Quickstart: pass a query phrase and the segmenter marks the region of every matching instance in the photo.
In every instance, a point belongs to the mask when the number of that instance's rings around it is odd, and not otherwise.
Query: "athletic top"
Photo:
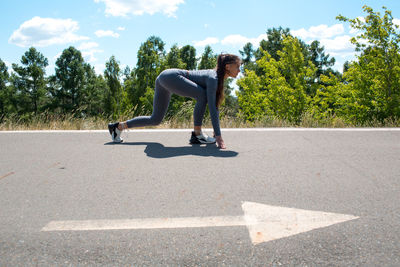
[[[219,111],[216,106],[216,95],[218,84],[218,80],[216,71],[212,69],[205,70],[194,70],[188,71],[188,79],[201,86],[206,90],[207,100],[210,115],[215,136],[221,135],[219,119]]]

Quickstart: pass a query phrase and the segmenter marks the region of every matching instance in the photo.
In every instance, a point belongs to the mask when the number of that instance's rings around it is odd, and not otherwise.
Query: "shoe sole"
[[[202,144],[212,144],[216,143],[216,141],[212,142],[209,142],[200,140],[198,141]]]
[[[204,140],[199,139],[194,137],[195,138],[191,138],[190,140],[190,144],[212,144],[216,143],[216,141],[212,142],[208,142]]]

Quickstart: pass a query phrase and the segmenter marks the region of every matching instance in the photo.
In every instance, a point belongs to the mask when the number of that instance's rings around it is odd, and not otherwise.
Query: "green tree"
[[[212,48],[208,45],[207,45],[200,59],[200,62],[198,68],[201,69],[213,69],[216,67],[217,61],[217,55],[214,54]]]
[[[48,60],[38,51],[32,46],[22,57],[21,62],[22,66],[15,64],[12,65],[14,72],[12,76],[12,82],[18,96],[18,108],[20,113],[28,113],[33,112],[36,114],[41,111],[46,104],[46,86],[45,69],[48,65]]]
[[[151,36],[141,45],[137,54],[137,64],[132,76],[126,83],[126,87],[128,91],[129,98],[133,107],[134,115],[147,114],[152,111],[155,81],[162,69],[162,63],[165,56],[165,49],[164,51],[165,44],[159,37]]]
[[[255,55],[256,61],[264,56],[264,51],[268,52],[272,58],[276,60],[277,61],[279,61],[280,57],[279,59],[278,51],[282,51],[282,50],[284,46],[283,41],[286,37],[291,36],[289,28],[284,28],[281,27],[277,28],[271,28],[267,29],[267,40],[262,40],[260,43],[260,47],[256,50]]]
[[[107,86],[108,91],[106,95],[105,103],[106,103],[105,107],[107,113],[112,115],[113,119],[117,119],[120,115],[122,110],[121,106],[122,104],[122,97],[123,97],[121,88],[120,79],[121,73],[119,63],[114,56],[110,56],[112,57],[106,62],[106,68],[104,72],[104,75]]]
[[[180,50],[180,55],[181,59],[185,64],[185,68],[188,70],[192,70],[196,69],[197,65],[196,54],[196,50],[193,46],[187,45],[185,46],[183,46]]]
[[[6,116],[6,108],[8,97],[7,93],[8,89],[9,76],[8,69],[5,63],[0,59],[0,115],[0,121],[5,114]]]
[[[129,66],[126,66],[123,72],[124,80],[124,82],[129,79],[131,78],[132,74],[132,72]]]
[[[295,38],[288,36],[283,39],[283,46],[282,51],[277,51],[277,55],[280,60],[275,60],[267,51],[263,51],[264,56],[256,62],[263,74],[258,76],[255,71],[247,70],[245,77],[240,79],[238,82],[241,88],[238,94],[238,100],[241,111],[245,118],[250,121],[267,116],[275,117],[297,123],[299,123],[303,114],[308,108],[310,97],[306,94],[309,84],[309,80],[315,77],[316,68],[312,63],[305,60],[300,42]]]
[[[340,76],[339,72],[334,71],[331,67],[335,64],[335,59],[326,54],[323,46],[321,47],[319,41],[314,41],[309,45],[297,38],[306,62],[312,62],[315,67],[317,67],[317,71],[315,75],[315,79],[310,79],[308,89],[315,89],[311,91],[307,91],[307,94],[312,97],[316,92],[315,90],[321,83],[319,76],[323,74],[329,76],[330,73]],[[256,61],[262,57],[263,57],[263,51],[268,52],[272,58],[278,61],[280,60],[278,51],[282,51],[284,46],[283,42],[286,37],[293,37],[290,32],[290,28],[284,28],[280,27],[278,28],[271,28],[267,30],[267,40],[263,40],[260,42],[260,46],[254,53]],[[250,61],[250,63],[245,63],[244,69],[255,70],[258,75],[263,75],[262,70],[255,63]]]
[[[105,107],[105,102],[107,94],[107,84],[102,75],[96,75],[94,68],[90,64],[84,63],[84,89],[83,91],[84,93],[81,105],[82,112],[86,115],[93,116],[98,116],[106,112]]]
[[[315,96],[317,88],[324,84],[321,80],[321,75],[329,76],[331,74],[341,77],[340,73],[336,71],[331,68],[335,63],[335,58],[330,58],[330,54],[326,54],[323,46],[321,47],[319,41],[314,41],[309,45],[302,42],[303,52],[306,61],[312,63],[317,69],[315,75],[315,79],[310,79],[310,83],[307,89],[308,89],[306,93],[311,97]]]
[[[367,14],[363,20],[358,18],[354,19],[350,19],[340,15],[336,18],[341,21],[349,22],[351,27],[361,33],[350,40],[360,53],[357,57],[357,61],[350,64],[344,76],[347,82],[345,89],[349,97],[345,98],[347,110],[346,111],[346,118],[354,122],[364,123],[375,119],[382,122],[388,118],[400,118],[400,57],[399,42],[400,40],[399,27],[393,23],[393,17],[391,12],[386,7],[382,7],[385,12],[383,16],[368,6],[364,6],[363,9]]]
[[[323,74],[325,75],[329,75],[329,73],[336,73],[329,67],[332,67],[335,63],[336,62],[335,58],[330,58],[329,54],[325,54],[324,47],[320,47],[320,42],[315,40],[309,45],[307,47],[306,59],[311,61],[317,69],[317,77],[318,77]]]
[[[239,106],[238,102],[237,97],[233,96],[232,93],[234,89],[231,85],[234,80],[233,78],[229,78],[225,80],[224,89],[224,94],[225,98],[220,112],[220,116],[222,117],[225,115],[227,115],[231,117],[235,117],[237,114],[239,110]]]
[[[164,63],[162,68],[164,69],[171,68],[185,69],[186,67],[186,65],[181,58],[180,50],[177,44],[174,44],[171,48],[169,52],[167,54],[165,58],[165,63]]]
[[[329,76],[322,74],[320,77],[322,84],[312,99],[310,107],[310,111],[314,118],[320,121],[334,119],[337,117],[339,118],[345,115],[346,104],[344,100],[351,96],[346,94],[345,85],[340,77],[331,73]]]
[[[85,64],[80,51],[71,46],[63,51],[60,57],[56,60],[55,77],[55,82],[59,85],[55,91],[55,97],[54,99],[57,107],[61,108],[61,112],[68,113],[75,112],[81,107],[85,93],[84,91],[85,87]]]
[[[242,51],[241,49],[239,52],[241,54],[243,66],[245,70],[255,70],[256,68],[255,62],[253,61],[255,57],[255,52],[256,52],[253,47],[252,43],[248,42],[250,43],[245,44]]]

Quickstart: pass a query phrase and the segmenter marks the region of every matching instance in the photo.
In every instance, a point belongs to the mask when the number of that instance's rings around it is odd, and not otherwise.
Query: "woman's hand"
[[[222,136],[217,136],[215,137],[216,139],[217,144],[220,149],[226,149],[226,146],[222,138]]]

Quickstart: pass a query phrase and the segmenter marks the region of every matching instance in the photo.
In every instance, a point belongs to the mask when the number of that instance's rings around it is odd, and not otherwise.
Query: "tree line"
[[[399,119],[400,115],[400,57],[399,44],[400,38],[398,26],[394,24],[391,12],[384,7],[383,15],[364,5],[364,10],[367,14],[363,21],[361,18],[351,19],[339,15],[336,19],[348,23],[360,33],[352,39],[357,55],[355,61],[347,62],[343,67],[343,72],[334,71],[335,58],[329,56],[317,40],[308,44],[290,34],[290,29],[280,27],[267,30],[267,39],[260,42],[259,47],[255,49],[251,43],[247,43],[239,52],[243,60],[244,77],[238,80],[239,89],[234,97],[232,93],[231,79],[227,81],[225,87],[225,101],[222,107],[222,115],[235,116],[250,122],[268,117],[282,119],[298,124],[306,114],[317,120],[331,120],[340,119],[353,124],[365,124],[372,120],[384,121],[388,119]],[[45,70],[48,65],[48,59],[34,47],[29,48],[21,58],[20,64],[12,64],[11,72],[0,58],[0,120],[12,116],[17,116],[22,120],[27,120],[38,114],[73,114],[78,117],[93,117],[98,116],[111,119],[117,119],[124,115],[130,117],[151,113],[155,80],[161,71],[168,68],[195,69],[209,69],[215,67],[217,55],[208,45],[198,58],[195,47],[188,45],[180,47],[176,44],[167,52],[163,41],[159,37],[151,36],[140,46],[137,55],[137,63],[135,67],[122,70],[118,61],[113,55],[105,64],[104,74],[96,74],[94,68],[83,59],[81,52],[72,46],[64,50],[56,61],[54,75],[46,76]],[[176,116],[191,118],[194,104],[192,99],[173,95],[166,119]]]
[[[384,15],[365,5],[363,11],[368,14],[363,18],[350,19],[341,15],[337,16],[338,20],[349,23],[352,28],[358,32],[357,36],[351,39],[357,53],[354,61],[345,63],[343,67],[343,73],[337,73],[329,68],[334,62],[334,58],[330,59],[319,46],[319,42],[314,42],[308,47],[300,40],[290,35],[289,31],[280,29],[268,31],[268,41],[261,41],[259,50],[253,51],[252,46],[248,43],[242,52],[245,56],[245,77],[239,81],[240,89],[238,96],[240,110],[239,114],[247,120],[255,120],[268,116],[285,120],[298,124],[306,114],[318,121],[333,121],[338,119],[352,125],[367,125],[373,122],[385,123],[385,121],[398,121],[400,117],[400,56],[399,43],[400,39],[399,26],[394,23],[392,13],[384,6]],[[270,37],[275,40],[270,42]]]
[[[45,112],[57,114],[73,114],[80,117],[94,116],[115,117],[128,112],[133,116],[151,112],[152,106],[153,87],[156,78],[161,71],[168,68],[199,69],[213,68],[216,63],[216,57],[211,48],[207,46],[200,59],[196,58],[196,51],[193,46],[187,45],[181,48],[175,45],[166,54],[165,43],[158,37],[152,36],[142,43],[138,52],[138,59],[136,67],[131,70],[128,66],[122,71],[117,59],[113,56],[105,63],[105,69],[103,74],[97,76],[93,66],[84,61],[81,52],[72,46],[64,50],[56,61],[54,75],[46,76],[45,70],[48,65],[48,59],[34,47],[29,48],[22,57],[20,64],[12,64],[12,72],[8,71],[6,64],[0,59],[0,106],[1,118],[16,114],[27,119],[37,114]],[[176,109],[170,111],[170,115],[179,108],[179,103],[188,100],[181,97],[174,97],[170,105]]]

